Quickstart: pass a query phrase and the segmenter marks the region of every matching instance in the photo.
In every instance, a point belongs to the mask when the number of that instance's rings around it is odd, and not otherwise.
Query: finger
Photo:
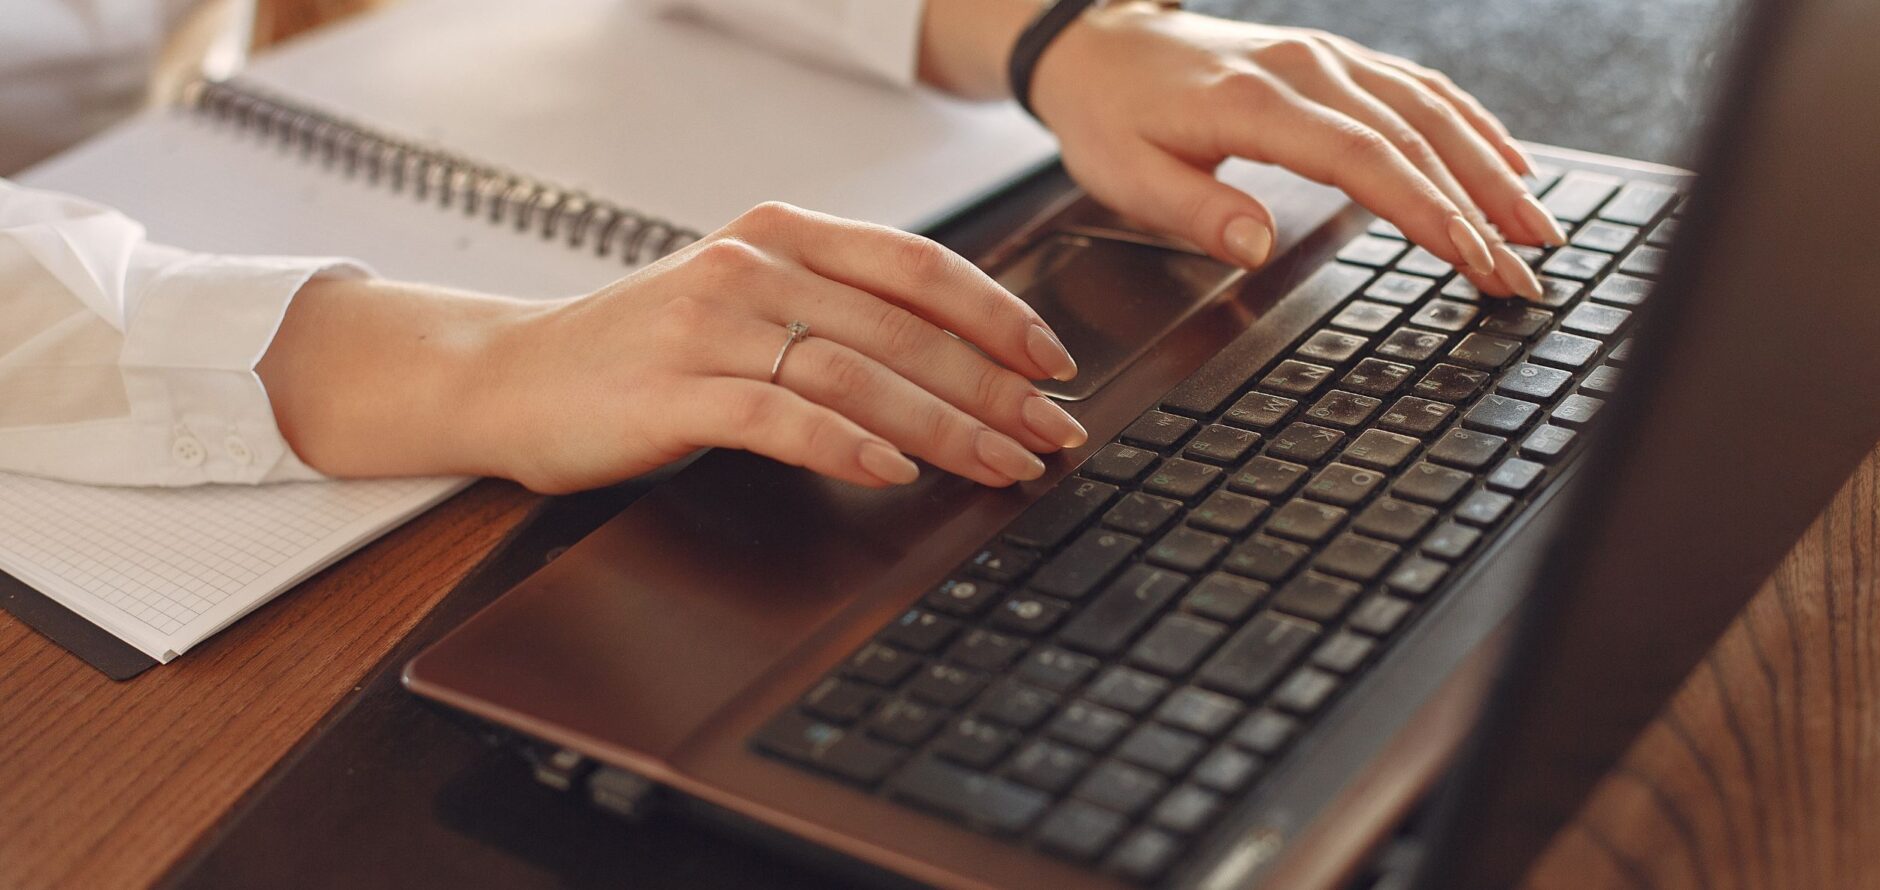
[[[842,345],[813,335],[800,341],[787,355],[775,382],[852,420],[906,452],[941,468],[991,486],[1006,486],[1017,480],[1036,479],[1044,473],[1043,461],[1019,443],[932,395],[873,359]]]
[[[1471,127],[1453,105],[1396,69],[1357,58],[1351,58],[1351,74],[1357,84],[1387,104],[1427,139],[1445,166],[1492,222],[1525,243],[1554,246],[1565,241],[1564,233],[1518,178],[1515,170],[1475,128]]]
[[[671,395],[689,408],[675,414],[679,434],[694,446],[738,448],[838,479],[876,488],[911,482],[919,475],[918,467],[891,444],[829,408],[814,403],[786,389],[758,381],[728,377],[697,378]]]
[[[1115,149],[1115,156],[1102,161],[1114,171],[1111,175],[1078,177],[1100,201],[1111,207],[1127,207],[1132,218],[1149,229],[1190,242],[1218,259],[1247,269],[1259,268],[1270,258],[1277,233],[1272,213],[1257,199],[1149,143],[1136,143]]]
[[[1509,163],[1521,176],[1533,175],[1535,168],[1533,160],[1513,137],[1505,125],[1472,95],[1459,87],[1446,75],[1401,57],[1370,51],[1370,56],[1380,62],[1398,70],[1448,101]]]
[[[966,260],[929,239],[882,226],[848,220],[780,204],[765,204],[743,215],[731,227],[820,275],[880,296],[968,340],[1001,363],[1033,379],[1072,379],[1077,367],[1057,336],[1034,310]]]
[[[1083,444],[1089,438],[1083,427],[1021,375],[993,361],[958,338],[905,309],[847,285],[796,268],[779,299],[764,302],[757,311],[781,327],[796,319],[810,320],[813,334],[849,347],[877,361],[924,390],[1007,435],[1034,452],[1050,452]]]

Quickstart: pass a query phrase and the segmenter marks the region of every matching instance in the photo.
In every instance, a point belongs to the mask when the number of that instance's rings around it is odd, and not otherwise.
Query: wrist
[[[927,0],[923,18],[919,67],[921,79],[932,86],[970,99],[997,99],[1011,96],[1005,66],[1019,34],[1052,0]]]
[[[1063,28],[1041,51],[1032,68],[1029,85],[1030,109],[1039,120],[1056,131],[1054,120],[1066,109],[1084,100],[1079,95],[1099,80],[1091,74],[1101,66],[1112,65],[1129,57],[1129,51],[1115,47],[1117,37],[1145,28],[1179,10],[1179,5],[1165,0],[1112,0],[1096,3]]]

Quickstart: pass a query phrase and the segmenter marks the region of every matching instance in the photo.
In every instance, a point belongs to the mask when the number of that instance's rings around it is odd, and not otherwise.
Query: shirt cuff
[[[132,423],[148,432],[143,441],[168,453],[151,455],[149,466],[163,467],[154,484],[176,486],[206,483],[256,483],[326,478],[295,456],[279,429],[266,390],[254,369],[271,344],[291,300],[306,282],[317,276],[364,277],[370,270],[352,261],[328,258],[238,257],[195,254],[147,244],[132,261],[129,284],[141,291],[134,315],[128,320],[120,363],[133,412]]]
[[[918,79],[918,60],[925,0],[851,0],[852,18],[848,21],[847,42],[856,64],[871,73],[903,87],[912,87]]]

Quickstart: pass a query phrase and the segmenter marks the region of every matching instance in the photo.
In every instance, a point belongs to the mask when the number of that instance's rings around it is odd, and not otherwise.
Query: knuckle
[[[850,394],[862,391],[873,379],[872,367],[860,355],[846,350],[831,349],[817,351],[823,356],[820,361],[826,386],[834,393]]]
[[[708,330],[712,311],[704,301],[694,296],[689,295],[676,298],[666,303],[660,317],[660,328],[668,339],[682,342],[691,340],[699,333]]]
[[[891,261],[904,280],[917,284],[933,283],[943,277],[950,267],[950,254],[937,243],[926,237],[905,233],[898,233],[890,250]]]
[[[906,356],[920,354],[929,344],[929,325],[917,316],[897,307],[885,306],[877,323],[874,341],[889,355]]]
[[[972,386],[972,395],[975,404],[985,411],[1016,410],[1024,396],[1022,391],[1029,391],[1030,387],[1020,376],[1008,370],[986,363],[981,369]]]
[[[1331,136],[1332,152],[1349,163],[1372,163],[1394,151],[1389,141],[1376,131],[1355,122],[1335,126]]]
[[[734,221],[733,226],[739,230],[759,234],[772,234],[798,222],[803,217],[803,210],[793,205],[779,201],[767,201],[756,205],[742,214]]]
[[[1257,110],[1270,104],[1277,94],[1277,88],[1266,78],[1246,71],[1233,71],[1216,78],[1206,89],[1210,103],[1218,107],[1226,107],[1238,110]]]
[[[1259,48],[1253,56],[1264,65],[1275,70],[1289,71],[1323,65],[1325,48],[1322,43],[1304,34],[1299,34],[1276,39]]]
[[[694,261],[714,276],[735,277],[755,274],[767,265],[768,259],[761,250],[748,242],[737,238],[721,238],[702,247],[694,257]]]

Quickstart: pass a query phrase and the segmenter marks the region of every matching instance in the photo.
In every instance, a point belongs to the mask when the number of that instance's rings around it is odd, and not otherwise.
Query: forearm
[[[1018,34],[1044,4],[1045,0],[927,0],[923,18],[919,58],[919,77],[930,86],[969,98],[990,99],[1009,97],[1010,89],[1005,77],[1005,64]]]
[[[492,444],[501,420],[493,413],[505,372],[496,344],[523,319],[541,311],[535,304],[386,281],[318,279],[307,284],[294,298],[271,345],[256,369],[266,388],[283,435],[305,463],[328,475],[346,477],[417,475],[501,475]]]

